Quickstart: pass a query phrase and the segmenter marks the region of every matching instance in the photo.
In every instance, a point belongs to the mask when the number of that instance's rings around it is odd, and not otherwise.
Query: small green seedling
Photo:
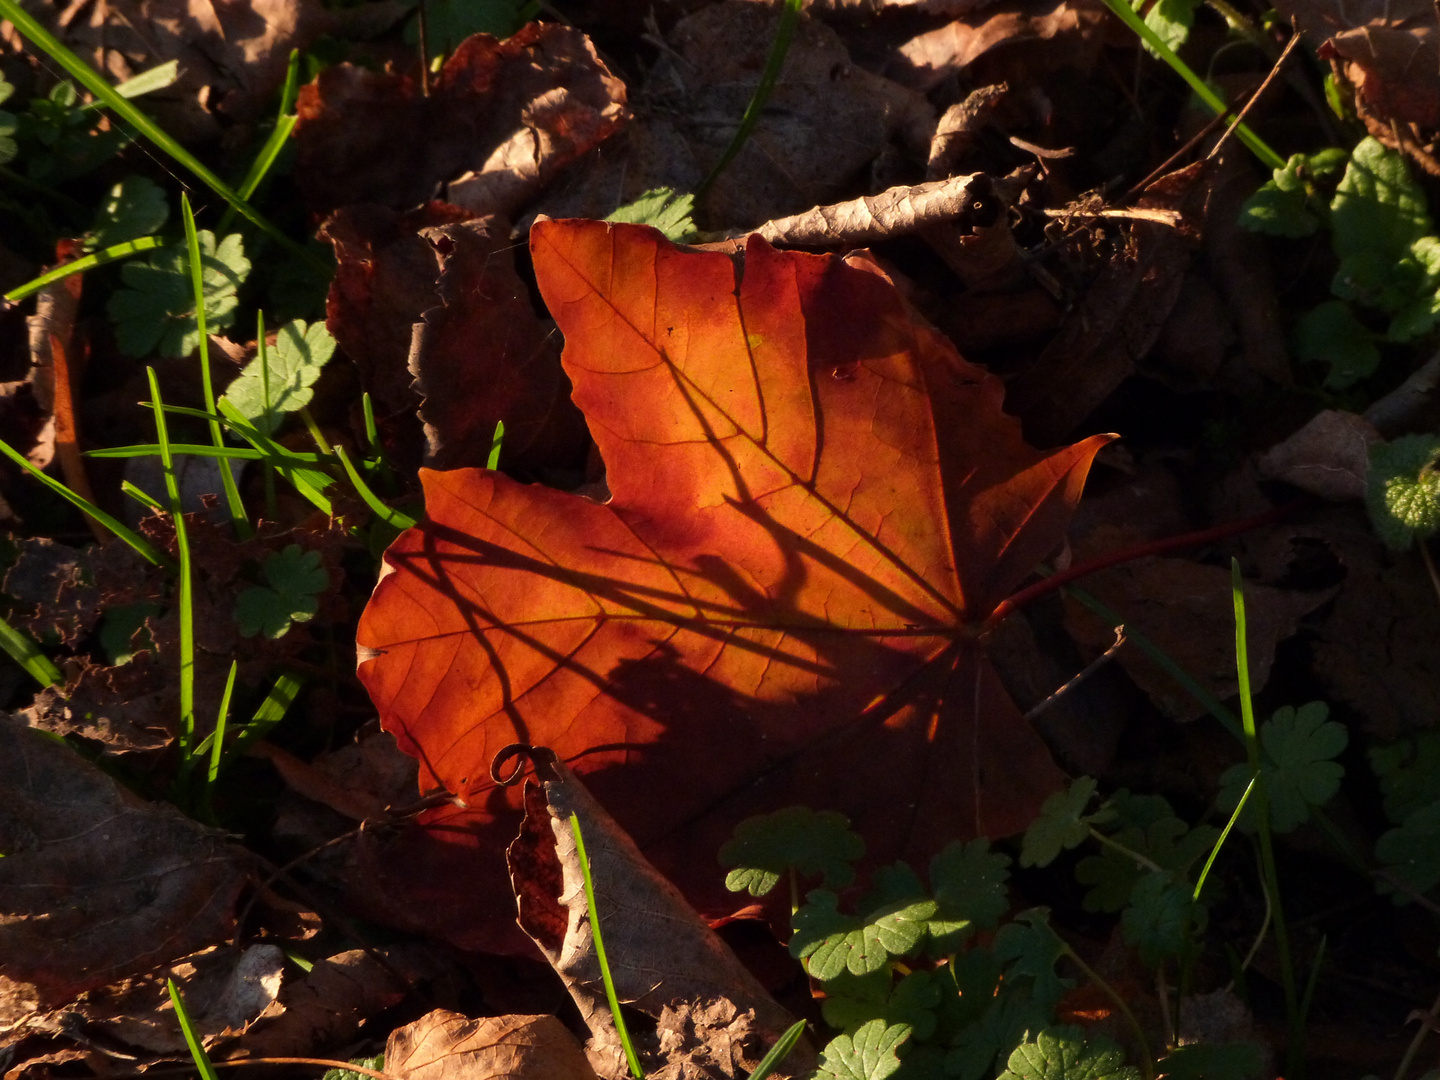
[[[1103,1038],[1087,1039],[1082,1029],[1072,1026],[1047,1028],[1026,1039],[1010,1054],[1006,1071],[1000,1075],[999,1080],[1140,1080],[1140,1072],[1132,1066],[1125,1066],[1123,1053],[1108,1040]]]
[[[271,640],[279,639],[296,623],[309,621],[319,609],[318,595],[329,585],[329,574],[322,565],[319,551],[307,551],[292,543],[282,551],[271,555],[261,564],[261,574],[267,584],[247,587],[238,595],[235,608],[235,615],[241,634],[247,638],[260,634]]]
[[[1418,538],[1422,543],[1440,528],[1440,473],[1435,469],[1440,456],[1440,437],[1428,434],[1411,434],[1372,447],[1367,482],[1366,504],[1373,527],[1386,545],[1395,550],[1408,550]]]
[[[167,988],[183,1035],[193,1060],[203,1080],[218,1080],[217,1073],[204,1048],[185,1006],[180,992],[173,979],[167,979]]]
[[[116,324],[116,341],[124,355],[136,357],[157,353],[165,357],[184,357],[198,348],[199,335],[187,247],[182,243],[156,251],[146,262],[131,262],[122,267],[121,276],[125,286],[112,295],[106,310]],[[237,291],[251,270],[240,234],[231,234],[217,244],[214,234],[207,230],[198,233],[202,261],[206,324],[211,331],[227,328],[233,323],[238,304]]]

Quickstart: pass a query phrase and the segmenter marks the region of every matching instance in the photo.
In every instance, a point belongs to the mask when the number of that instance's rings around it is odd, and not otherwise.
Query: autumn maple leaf
[[[611,499],[604,504],[482,470],[423,473],[427,520],[391,545],[387,570],[360,622],[361,678],[401,747],[421,760],[421,785],[440,784],[466,801],[483,859],[479,904],[504,896],[503,847],[514,835],[519,793],[488,779],[495,752],[515,741],[547,746],[568,762],[653,860],[705,911],[726,906],[714,853],[738,820],[791,803],[845,812],[879,859],[926,857],[951,839],[1020,831],[1062,779],[1046,748],[1006,695],[978,640],[986,617],[1058,544],[1103,435],[1049,454],[1026,446],[1015,420],[1001,413],[1002,385],[916,318],[872,260],[782,252],[753,237],[742,259],[678,248],[647,227],[549,220],[533,227],[530,242],[540,289],[565,338],[564,364],[606,467]]]

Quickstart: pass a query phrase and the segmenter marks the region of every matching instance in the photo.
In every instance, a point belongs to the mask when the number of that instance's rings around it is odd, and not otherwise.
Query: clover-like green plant
[[[265,584],[248,587],[240,592],[235,605],[235,615],[241,634],[247,637],[263,634],[268,639],[275,640],[287,633],[293,624],[310,620],[319,609],[318,595],[329,585],[329,575],[321,564],[321,556],[318,551],[302,549],[299,544],[290,544],[283,551],[271,554],[261,565],[260,570]]]

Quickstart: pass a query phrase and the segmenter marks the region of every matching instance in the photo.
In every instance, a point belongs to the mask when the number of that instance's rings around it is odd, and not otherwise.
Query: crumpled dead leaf
[[[1391,140],[1390,121],[1416,125],[1432,134],[1440,125],[1440,26],[1432,0],[1280,0],[1275,5],[1283,19],[1295,19],[1310,41],[1319,44],[1321,53],[1357,90],[1357,105],[1376,137]]]
[[[744,229],[854,196],[857,190],[867,190],[871,166],[896,148],[923,162],[935,124],[933,108],[919,95],[856,64],[838,33],[818,20],[801,17],[767,106],[743,148],[716,180],[700,206],[710,227]],[[731,1],[707,6],[677,22],[635,105],[638,118],[616,142],[605,146],[572,185],[561,185],[537,206],[547,216],[600,218],[649,189],[665,185],[680,191],[695,191],[729,144],[763,71],[780,12],[771,5]]]
[[[6,595],[33,607],[28,613],[22,609],[11,616],[11,620],[32,635],[45,640],[55,638],[68,647],[74,647],[80,639],[91,632],[105,612],[117,606],[161,597],[161,582],[149,575],[149,567],[131,547],[117,540],[78,549],[46,538],[16,538],[12,542],[20,552],[6,575],[3,588]]]
[[[549,465],[583,466],[589,440],[582,415],[569,398],[570,384],[560,365],[561,340],[552,323],[537,316],[528,291],[517,271],[509,224],[501,218],[491,217],[421,230],[439,266],[435,288],[442,304],[425,311],[414,330],[408,366],[423,399],[419,411],[427,439],[426,467],[442,469],[487,465],[497,421],[505,425],[499,466],[514,471]]]
[[[587,1053],[596,1072],[610,1080],[628,1076],[628,1067],[608,1004],[597,956],[571,816],[578,818],[585,843],[611,976],[618,1000],[659,1020],[669,1017],[656,1036],[672,1077],[739,1076],[752,1072],[770,1046],[795,1019],[773,999],[673,886],[647,861],[633,841],[552,751],[529,750],[538,779],[525,781],[525,816],[519,836],[506,852],[519,907],[519,921],[563,980],[593,1035]],[[776,1075],[803,1073],[813,1052],[804,1044]],[[694,1069],[682,1068],[681,1052]]]
[[[980,174],[927,182],[921,185],[892,187],[878,194],[831,205],[818,206],[803,213],[763,223],[755,232],[771,243],[795,246],[857,246],[911,233],[943,222],[964,228],[973,218],[992,219],[999,206],[991,196],[990,177]]]
[[[407,1080],[574,1080],[596,1080],[579,1044],[556,1017],[514,1015],[473,1019],[441,1008],[390,1034],[385,1053],[386,1071]]]
[[[542,190],[561,169],[614,133],[627,119],[625,86],[598,57],[589,39],[576,29],[551,23],[531,23],[503,42],[483,33],[470,37],[447,59],[427,98],[409,77],[342,64],[329,68],[301,91],[297,106],[295,178],[309,207],[319,215],[359,203],[374,203],[400,210],[418,205],[445,186],[443,198],[476,214],[512,214]]]
[[[78,994],[142,972],[230,936],[233,904],[247,872],[248,857],[218,834],[190,820],[168,805],[145,803],[62,744],[7,716],[0,724],[0,878],[0,1023],[68,1002]]]

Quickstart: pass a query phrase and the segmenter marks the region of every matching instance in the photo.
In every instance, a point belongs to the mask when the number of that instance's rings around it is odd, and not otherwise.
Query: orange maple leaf
[[[482,470],[423,473],[427,522],[399,537],[386,555],[387,570],[360,622],[361,678],[401,747],[421,760],[422,785],[440,784],[468,801],[481,846],[494,852],[481,901],[505,886],[501,850],[514,834],[519,792],[490,782],[489,762],[508,743],[544,744],[565,759],[657,864],[705,911],[726,905],[714,851],[745,816],[796,802],[846,812],[877,859],[924,858],[954,837],[1003,836],[1023,828],[1062,778],[1046,748],[1006,695],[978,640],[986,617],[1058,545],[1102,436],[1047,454],[1025,445],[1017,421],[1001,413],[1002,385],[918,319],[872,260],[780,251],[752,238],[741,265],[723,253],[681,250],[647,227],[546,220],[531,231],[539,287],[566,340],[564,363],[605,465],[612,498],[604,504]]]

